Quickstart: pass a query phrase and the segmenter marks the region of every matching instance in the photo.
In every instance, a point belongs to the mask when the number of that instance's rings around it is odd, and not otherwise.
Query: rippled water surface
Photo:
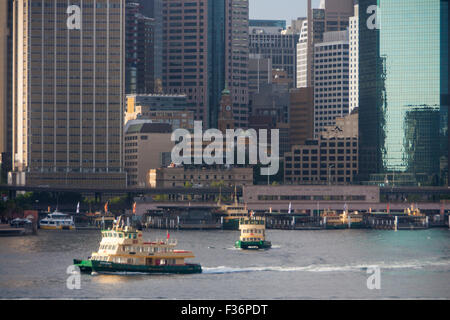
[[[239,237],[239,231],[171,231],[171,237],[178,240],[178,248],[192,250],[197,257],[189,262],[199,262],[203,268],[203,274],[187,275],[156,275],[134,274],[106,275],[81,275],[81,290],[67,290],[67,269],[71,264],[73,258],[86,258],[99,247],[100,231],[49,231],[39,230],[38,236],[0,238],[0,298],[77,298],[198,299],[357,299],[450,298],[450,231],[445,229],[431,229],[421,231],[397,231],[347,230],[325,231],[290,231],[268,230],[268,240],[272,240],[273,248],[265,251],[245,251],[233,248],[234,241]],[[381,290],[371,290],[367,288],[368,270],[372,266],[379,266],[381,271]],[[149,240],[166,238],[166,230],[144,231],[144,238]]]

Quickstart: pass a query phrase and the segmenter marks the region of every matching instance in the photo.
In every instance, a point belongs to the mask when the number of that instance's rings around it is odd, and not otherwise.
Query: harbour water
[[[170,231],[170,237],[178,240],[178,249],[193,250],[196,257],[192,262],[202,263],[203,274],[185,275],[156,275],[134,274],[106,275],[81,275],[80,289],[67,289],[67,280],[72,274],[66,273],[74,258],[86,258],[99,247],[100,231],[39,231],[37,236],[0,238],[0,298],[29,299],[202,299],[408,299],[450,299],[450,231],[446,229],[428,229],[413,231],[356,230],[299,231],[267,230],[267,239],[273,243],[273,249],[262,251],[243,251],[232,246],[239,237],[239,231]],[[380,267],[380,289],[368,289],[369,267]],[[144,232],[144,239],[165,239],[166,230],[150,230]]]

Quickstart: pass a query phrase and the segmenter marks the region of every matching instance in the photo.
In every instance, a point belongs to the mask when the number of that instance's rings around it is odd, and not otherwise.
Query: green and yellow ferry
[[[249,216],[249,212],[247,208],[244,206],[236,203],[232,205],[225,205],[221,206],[221,210],[227,215],[223,218],[223,229],[228,230],[239,230],[239,222],[241,218],[247,217]]]
[[[186,259],[195,257],[191,251],[179,250],[174,249],[177,242],[170,239],[169,232],[166,240],[159,240],[152,242],[144,242],[142,236],[142,232],[130,226],[124,226],[123,220],[119,219],[110,230],[102,230],[102,238],[98,251],[93,253],[88,260],[82,260],[74,259],[74,265],[79,267],[82,273],[90,273],[94,272],[101,273],[128,272],[170,274],[183,274],[202,273],[201,265],[184,263]]]
[[[265,236],[266,224],[265,217],[255,217],[252,212],[249,217],[239,219],[239,228],[241,232],[240,240],[236,241],[235,246],[236,248],[247,249],[267,249],[272,247],[271,242],[265,240]]]

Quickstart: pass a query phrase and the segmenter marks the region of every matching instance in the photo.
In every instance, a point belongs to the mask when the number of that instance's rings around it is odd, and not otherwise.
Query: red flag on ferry
[[[108,211],[108,202],[106,202],[104,208],[106,214]]]
[[[136,214],[136,202],[134,202],[133,207],[133,214]]]
[[[170,237],[170,235],[168,231],[167,232],[167,239],[171,238]]]

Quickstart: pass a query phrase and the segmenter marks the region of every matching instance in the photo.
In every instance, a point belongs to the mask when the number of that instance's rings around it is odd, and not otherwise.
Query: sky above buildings
[[[295,20],[298,17],[302,17],[306,16],[307,6],[307,0],[250,0],[250,19],[263,19],[286,20],[288,25],[290,25],[291,20]],[[312,4],[314,8],[319,6],[320,0],[313,0]]]

